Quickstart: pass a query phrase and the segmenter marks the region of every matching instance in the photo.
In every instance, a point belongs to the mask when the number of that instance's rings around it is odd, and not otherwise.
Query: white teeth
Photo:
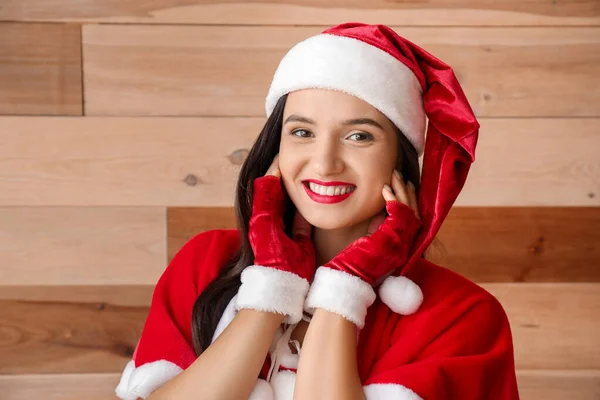
[[[321,195],[331,196],[340,195],[353,191],[356,188],[348,186],[323,186],[319,185],[309,182],[309,187],[312,191]]]

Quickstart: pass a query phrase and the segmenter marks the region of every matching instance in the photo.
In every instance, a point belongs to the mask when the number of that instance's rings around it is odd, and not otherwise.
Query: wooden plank
[[[321,31],[325,27],[251,27],[87,25],[83,28],[86,115],[183,115],[206,116],[264,116],[264,99],[274,72],[281,58],[296,43]],[[600,70],[600,28],[436,28],[394,28],[401,34],[453,66],[477,115],[489,117],[551,117],[600,116],[600,93],[596,79]]]
[[[509,318],[514,343],[516,367],[520,369],[544,369],[548,370],[577,369],[600,369],[600,352],[598,352],[598,332],[600,332],[600,284],[595,283],[591,284],[581,283],[572,284],[550,283],[515,283],[481,284],[501,302]]]
[[[479,139],[474,163],[470,171],[468,179],[455,204],[462,206],[476,206],[485,204],[499,206],[517,206],[521,205],[544,206],[600,206],[600,127],[598,119],[549,119],[482,119]]]
[[[203,2],[184,0],[166,0],[147,2],[128,0],[113,2],[98,0],[90,0],[78,7],[72,7],[68,0],[22,0],[17,2],[10,2],[0,9],[0,20],[110,22],[222,24],[291,25],[335,24],[345,21],[363,21],[369,23],[430,26],[477,25],[600,25],[600,10],[596,0],[579,1],[575,0],[560,1],[542,0],[524,2],[516,0],[499,0],[492,2],[483,2],[463,0],[454,1],[434,0],[423,2],[392,2],[381,0],[358,2],[349,0],[309,1],[298,0],[294,1],[223,1]]]
[[[113,400],[117,398],[114,391],[119,382],[120,373],[90,374],[76,373],[72,374],[41,374],[19,375],[0,375],[0,389],[3,394],[3,400],[28,400],[34,398],[42,398],[46,400],[76,400],[80,399],[93,400]],[[122,363],[124,368],[126,361]]]
[[[131,358],[146,319],[154,285],[144,285],[100,287],[95,286],[27,287],[2,287],[10,293],[3,292],[0,302],[0,326],[7,335],[0,349],[0,374],[84,372],[117,372],[121,370],[124,360]],[[33,289],[38,291],[32,295]]]
[[[81,44],[81,33],[80,26],[74,24],[0,23],[0,114],[17,115],[33,114],[44,115],[81,115],[83,110],[82,101]]]
[[[0,134],[3,144],[0,148],[0,157],[4,163],[0,173],[0,205],[21,206],[53,205],[102,206],[135,206],[194,205],[211,206],[232,205],[234,184],[243,156],[253,143],[264,122],[263,118],[236,119],[156,118],[14,118],[0,118]]]
[[[558,208],[500,207],[454,207],[446,219],[438,236],[439,244],[433,244],[429,255],[431,261],[457,272],[473,281],[480,282],[600,282],[600,247],[600,207],[581,208],[577,207]],[[212,229],[236,229],[234,208],[169,208],[167,212],[168,256],[170,261],[184,243],[198,233]]]
[[[166,247],[165,208],[96,208],[92,207],[70,208],[55,208],[9,207],[0,209],[0,242],[2,246],[0,253],[0,281],[4,285],[72,285],[155,284],[166,265]]]
[[[517,376],[520,398],[523,400],[563,400],[567,399],[590,400],[597,400],[600,396],[600,371],[596,370],[553,371],[541,370],[517,370]]]
[[[432,261],[451,269],[476,282],[600,282],[600,246],[600,207],[542,207],[538,208],[526,207],[454,207],[444,222],[438,236],[443,246],[440,251],[433,245],[431,253]]]
[[[179,208],[167,208],[167,254],[169,263],[182,246],[189,240],[200,232],[216,229],[236,229],[236,223],[235,212],[232,207],[219,207],[195,208],[191,207]]]
[[[30,288],[24,287],[23,295],[13,288],[11,295],[3,295],[0,301],[0,330],[6,333],[4,342],[0,345],[0,374],[100,372],[120,372],[125,361],[130,358],[141,333],[148,311],[153,285],[124,286],[100,289],[90,286],[91,295],[82,295],[81,290],[71,287],[62,287],[62,296],[57,289],[42,288],[41,294],[32,297]],[[597,351],[597,334],[600,330],[600,284],[514,284],[505,283],[481,285],[500,300],[509,317],[514,341],[516,366],[520,369],[570,370],[589,369],[600,369],[600,356]],[[119,304],[119,299],[127,298],[127,305]]]
[[[0,388],[5,396],[4,400],[28,400],[43,394],[45,400],[72,400],[84,398],[90,400],[106,400],[115,398],[113,392],[120,379],[120,373],[104,374],[48,374],[8,375],[0,376]],[[548,371],[538,370],[532,371],[526,370],[517,372],[520,395],[521,400],[562,400],[566,399],[595,400],[600,396],[600,371]]]
[[[0,300],[14,300],[22,302],[37,303],[44,302],[57,303],[80,303],[93,304],[96,308],[101,309],[107,304],[114,306],[134,307],[148,307],[151,301],[155,283],[148,285],[112,285],[108,286],[88,285],[75,285],[71,286],[59,285],[53,286],[39,285],[17,286],[0,286]]]
[[[231,207],[239,168],[264,124],[264,118],[87,117],[83,118],[0,117],[0,158],[3,162],[0,172],[0,206],[160,206],[183,207]],[[530,119],[495,119],[481,118],[482,128],[475,161],[466,184],[455,206],[600,206],[600,173],[597,150],[600,146],[600,118]]]

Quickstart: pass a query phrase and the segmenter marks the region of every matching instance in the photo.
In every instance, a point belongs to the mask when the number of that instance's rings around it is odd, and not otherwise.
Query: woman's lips
[[[316,202],[325,204],[329,204],[338,203],[346,199],[355,192],[356,189],[350,192],[343,194],[330,196],[322,195],[312,191],[307,184],[303,184],[304,187],[309,197]]]

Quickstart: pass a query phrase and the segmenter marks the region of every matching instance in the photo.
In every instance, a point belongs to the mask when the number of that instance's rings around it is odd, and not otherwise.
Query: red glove
[[[288,237],[284,231],[283,215],[285,204],[285,198],[278,170],[275,175],[266,175],[255,180],[253,186],[252,216],[249,223],[248,237],[255,256],[254,264],[245,268],[241,275],[242,284],[238,293],[237,309],[246,308],[279,313],[287,315],[283,322],[292,324],[297,323],[302,318],[304,301],[316,268],[316,256],[310,236],[310,224],[298,213],[294,216],[294,238]]]
[[[369,236],[362,237],[353,242],[326,264],[318,269],[307,298],[305,306],[310,313],[314,312],[314,308],[323,308],[341,315],[356,324],[359,328],[363,327],[367,309],[374,301],[376,297],[373,286],[406,262],[409,251],[417,234],[422,226],[421,220],[415,215],[415,211],[408,206],[398,201],[386,201],[386,209],[389,215],[376,231]]]

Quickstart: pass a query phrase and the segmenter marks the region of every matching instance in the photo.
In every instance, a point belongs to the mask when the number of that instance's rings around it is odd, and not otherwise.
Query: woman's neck
[[[366,235],[369,223],[368,221],[348,227],[329,230],[313,227],[312,239],[315,247],[316,255],[317,267],[324,265],[350,244],[359,238]]]

